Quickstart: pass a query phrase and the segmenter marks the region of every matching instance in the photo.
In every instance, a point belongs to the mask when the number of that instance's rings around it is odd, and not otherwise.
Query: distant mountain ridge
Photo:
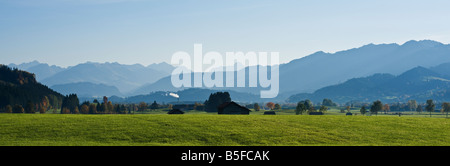
[[[396,75],[406,71],[417,66],[432,67],[446,62],[450,62],[450,46],[442,43],[430,40],[423,40],[419,41],[411,40],[401,45],[397,44],[370,44],[357,48],[341,51],[334,53],[327,53],[320,51],[305,57],[293,60],[279,66],[280,95],[291,95],[299,93],[310,93],[323,87],[341,83],[349,79],[368,76],[378,73],[386,73]],[[168,90],[172,90],[177,89],[172,86],[170,76],[167,76],[154,83],[145,85],[135,90],[133,94],[145,94],[153,91]],[[258,94],[261,88],[225,88],[212,88],[210,89],[229,90]]]
[[[302,93],[294,95],[288,98],[288,102],[297,102],[306,99],[310,99],[316,102],[318,102],[326,98],[342,103],[350,101],[372,102],[370,101],[380,100],[384,102],[405,102],[412,99],[419,100],[433,99],[436,101],[443,101],[450,100],[450,77],[438,73],[434,71],[437,68],[431,68],[429,69],[419,66],[396,76],[389,74],[375,74],[371,76],[351,79],[343,83],[322,88],[312,93]]]
[[[86,82],[94,84],[102,84],[110,86],[114,86],[122,92],[127,92],[145,84],[154,82],[165,76],[170,75],[174,67],[164,62],[156,64],[152,64],[148,66],[144,66],[139,64],[129,65],[125,65],[117,63],[103,63],[87,62],[65,68],[54,66],[50,66],[47,64],[36,61],[33,61],[28,63],[23,63],[18,65],[14,64],[9,64],[8,66],[28,71],[34,73],[39,81],[48,86],[63,85],[61,84],[72,85],[77,85],[73,83]],[[78,84],[77,88],[82,88]],[[75,91],[82,91],[80,89]]]
[[[41,81],[55,74],[64,70],[64,68],[58,66],[52,65],[51,66],[45,63],[41,63],[37,61],[33,61],[28,63],[24,63],[17,65],[12,63],[8,65],[9,67],[16,68],[30,72],[35,74],[36,76],[37,81]]]
[[[327,53],[320,51],[302,58],[296,59],[279,66],[280,85],[279,96],[276,100],[296,94],[303,93],[311,93],[328,86],[340,84],[345,82],[350,79],[372,76],[377,73],[384,73],[389,74],[393,77],[413,68],[419,66],[429,69],[435,68],[434,72],[443,76],[436,76],[436,78],[442,79],[450,73],[450,67],[437,65],[445,63],[450,63],[450,45],[430,40],[422,40],[420,41],[413,40],[400,44],[369,44],[359,47],[333,53]],[[125,96],[146,95],[153,92],[164,91],[179,91],[187,88],[176,88],[172,86],[170,73],[175,68],[168,63],[153,64],[148,66],[138,65],[124,65],[116,63],[95,63],[89,62],[62,69],[54,74],[50,74],[40,82],[48,86],[86,82],[116,87]],[[228,91],[227,90],[253,94],[258,95],[262,87],[254,88],[233,88],[223,87],[221,88],[210,88],[213,90]],[[35,61],[27,64],[22,64],[23,68],[39,67]],[[43,74],[36,73],[38,80]],[[374,82],[369,82],[365,81],[369,84],[374,84]],[[250,67],[245,68],[247,71]]]
[[[75,83],[63,84],[55,85],[51,87],[52,89],[61,93],[65,95],[73,94],[77,94],[80,97],[96,97],[101,96],[99,97],[108,96],[123,96],[123,95],[116,87],[103,84],[96,84],[88,82],[78,82],[80,83]]]
[[[321,52],[315,53],[306,57],[295,60],[280,66],[280,92],[292,91],[301,92],[312,92],[320,88],[346,81],[348,79],[367,76],[377,73],[387,73],[397,75],[410,69],[417,66],[430,67],[438,65],[446,62],[450,62],[450,45],[446,45],[435,41],[427,40],[417,41],[413,40],[407,42],[402,45],[396,44],[369,44],[361,47],[338,52],[333,54]],[[294,77],[295,73],[301,73],[301,75]]]
[[[122,98],[115,96],[110,98],[111,101],[120,102],[134,103],[145,102],[150,102],[157,101],[158,103],[165,102],[165,103],[172,102],[178,102],[176,101],[185,102],[198,102],[202,103],[207,100],[210,94],[222,91],[218,90],[204,89],[196,88],[191,88],[177,91],[162,91],[152,92],[148,94],[144,95],[139,95]],[[249,103],[270,101],[265,99],[261,99],[258,95],[248,93],[233,91],[226,91],[229,92],[232,99],[237,102],[245,102]],[[179,98],[170,95],[171,93],[179,96]]]

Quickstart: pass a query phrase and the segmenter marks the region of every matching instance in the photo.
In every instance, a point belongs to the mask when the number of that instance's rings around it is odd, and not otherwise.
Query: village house
[[[196,105],[192,104],[176,104],[178,105],[173,105],[172,109],[173,108],[174,109],[178,109],[182,111],[194,110],[194,106]]]
[[[178,109],[172,109],[174,110],[171,110],[167,113],[170,114],[184,114],[184,112]]]

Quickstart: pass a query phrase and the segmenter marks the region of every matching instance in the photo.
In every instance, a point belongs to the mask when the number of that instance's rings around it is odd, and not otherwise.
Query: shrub
[[[83,104],[81,107],[80,113],[83,114],[88,114],[89,112],[89,107],[87,105]]]
[[[9,105],[8,104],[5,108],[5,113],[12,113],[12,107]]]
[[[13,108],[12,112],[15,113],[24,113],[24,108],[20,105],[15,105]]]
[[[70,114],[71,113],[69,109],[65,107],[63,109],[62,107],[61,114]]]
[[[45,108],[42,107],[40,108],[39,109],[40,114],[45,114],[46,112]]]

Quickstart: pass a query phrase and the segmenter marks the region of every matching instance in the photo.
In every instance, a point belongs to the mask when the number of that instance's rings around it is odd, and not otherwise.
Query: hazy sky
[[[127,64],[139,63],[145,65],[162,62],[169,62],[173,53],[183,51],[193,54],[193,44],[202,43],[204,51],[217,51],[224,54],[228,51],[280,51],[280,61],[284,63],[313,53],[317,51],[334,52],[373,43],[403,43],[409,40],[430,39],[450,44],[450,0],[372,0],[313,0],[309,1],[295,0],[290,1],[276,0],[151,0],[0,0],[0,63],[4,64],[28,62],[33,60],[63,66],[73,65],[87,61],[100,62],[117,62]]]

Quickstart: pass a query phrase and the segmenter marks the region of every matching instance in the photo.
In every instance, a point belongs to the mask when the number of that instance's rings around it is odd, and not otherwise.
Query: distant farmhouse
[[[265,110],[264,115],[276,115],[276,112],[274,111],[266,111]]]
[[[309,112],[309,115],[324,115],[323,112]]]
[[[174,109],[170,111],[169,110],[168,114],[184,114],[184,112],[178,109]]]
[[[194,106],[196,105],[192,104],[179,104],[177,105],[173,105],[173,107],[171,107],[175,110],[176,109],[183,111],[194,110]]]
[[[247,115],[251,112],[250,111],[249,109],[238,104],[234,102],[226,102],[218,106],[218,114],[224,114]]]
[[[187,104],[176,104],[178,105],[173,105],[172,109],[173,108],[174,109],[178,109],[182,111],[194,110],[203,111],[205,110],[205,106],[203,105]]]

